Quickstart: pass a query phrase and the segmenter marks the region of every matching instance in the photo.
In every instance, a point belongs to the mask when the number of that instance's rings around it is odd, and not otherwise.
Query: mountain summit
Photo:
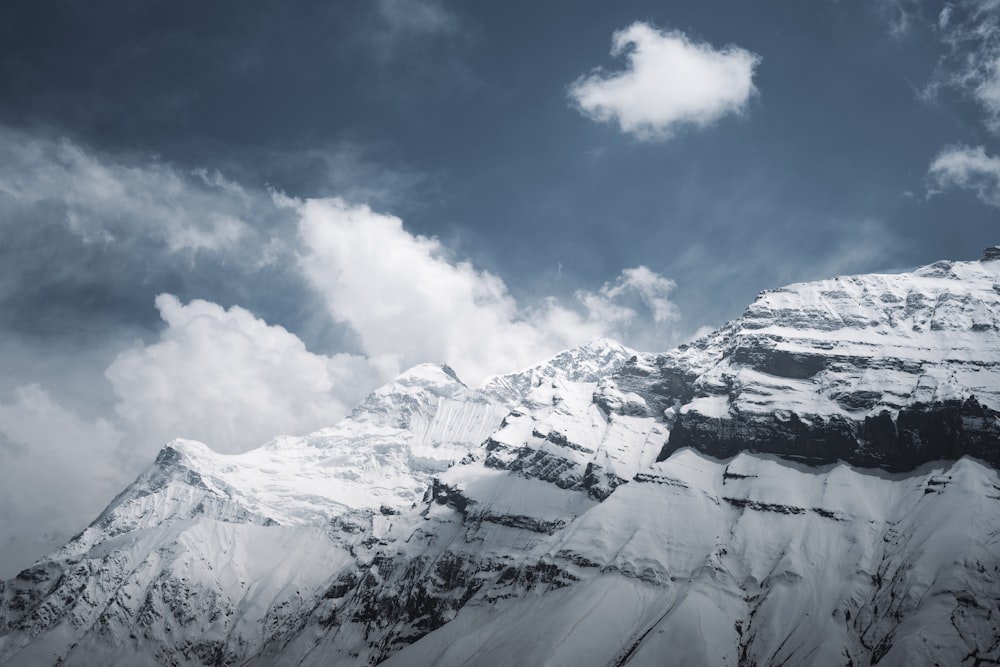
[[[0,663],[14,665],[371,665],[567,665],[992,664],[1000,660],[1000,351],[1000,251],[991,247],[979,262],[938,262],[909,273],[842,277],[763,292],[736,321],[665,354],[640,354],[605,339],[566,351],[537,366],[467,388],[446,365],[421,364],[368,396],[344,421],[302,438],[282,437],[244,454],[227,457],[193,441],[177,440],[85,530],[59,550],[0,586]]]

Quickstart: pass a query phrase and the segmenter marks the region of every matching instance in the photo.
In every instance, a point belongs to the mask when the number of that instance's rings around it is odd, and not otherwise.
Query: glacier
[[[221,455],[199,442],[176,440],[82,532],[57,551],[0,585],[0,663],[7,665],[566,665],[997,664],[1000,653],[1000,251],[991,248],[979,262],[938,262],[907,273],[840,277],[762,292],[741,316],[693,342],[662,354],[643,354],[604,338],[566,351],[532,368],[468,387],[444,364],[419,365],[369,395],[344,421],[303,437],[283,436],[242,455]]]

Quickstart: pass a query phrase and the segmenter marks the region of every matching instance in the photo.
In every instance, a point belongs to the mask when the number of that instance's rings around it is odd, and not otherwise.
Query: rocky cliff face
[[[596,665],[653,664],[991,664],[1000,660],[1000,474],[1000,256],[988,253],[981,262],[940,262],[908,274],[855,276],[792,286],[762,294],[741,317],[697,341],[662,355],[642,355],[605,340],[565,352],[536,367],[468,388],[445,366],[421,365],[370,395],[344,422],[303,438],[280,438],[243,456],[220,456],[198,442],[176,441],[82,533],[55,554],[0,585],[0,662],[6,664],[121,665],[534,664]]]
[[[853,276],[790,286],[761,294],[742,316],[712,334],[667,354],[635,361],[614,380],[651,398],[671,425],[671,438],[660,456],[661,460],[681,448],[692,447],[713,456],[731,456],[740,451],[769,452],[820,465],[841,460],[857,465],[903,471],[933,460],[970,455],[999,465],[1000,409],[1000,262],[988,253],[981,262],[938,262],[909,274]]]

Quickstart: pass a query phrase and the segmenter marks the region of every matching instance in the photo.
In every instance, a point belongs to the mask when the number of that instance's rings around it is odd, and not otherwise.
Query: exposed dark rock
[[[460,490],[443,483],[439,480],[435,478],[432,483],[432,485],[425,496],[425,502],[433,501],[441,505],[447,505],[464,515],[469,504],[469,500]]]
[[[664,460],[677,449],[688,446],[715,457],[728,458],[742,451],[775,454],[813,464],[823,464],[841,461],[864,467],[878,467],[893,471],[907,471],[927,462],[940,459],[955,459],[968,454],[1000,467],[1000,413],[980,405],[973,396],[964,401],[953,400],[901,408],[895,418],[887,411],[859,420],[850,420],[838,415],[824,417],[813,415],[803,418],[793,412],[787,420],[779,420],[775,415],[734,411],[726,418],[708,417],[692,411],[679,415],[658,460]]]
[[[731,472],[728,465],[723,472],[723,484],[730,480],[749,479],[758,477],[755,475],[749,475]]]
[[[724,501],[737,508],[785,514],[804,514],[807,510],[804,508],[780,504],[760,502],[747,499],[739,498],[723,497]]]
[[[521,515],[501,514],[489,512],[469,514],[469,519],[473,521],[483,521],[544,534],[551,535],[568,523],[564,520],[544,521],[529,516]]]
[[[980,260],[981,262],[1000,260],[1000,246],[994,246],[985,248],[983,254]]]
[[[883,392],[877,391],[854,391],[840,394],[835,394],[831,396],[842,407],[846,410],[853,411],[867,411],[872,409],[882,400]]]
[[[807,379],[813,377],[822,370],[832,361],[829,356],[816,354],[794,353],[780,350],[776,350],[765,344],[769,339],[755,339],[754,344],[741,346],[734,351],[731,358],[733,363],[745,364],[761,372],[780,377],[792,379]]]
[[[592,462],[587,464],[582,483],[583,488],[585,488],[590,496],[599,501],[602,501],[613,492],[616,487],[627,481],[607,471],[602,467]]]

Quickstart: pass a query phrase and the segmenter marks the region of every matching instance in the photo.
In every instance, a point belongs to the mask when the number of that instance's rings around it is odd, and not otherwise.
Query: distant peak
[[[599,351],[614,350],[631,352],[631,350],[619,342],[613,339],[605,337],[595,337],[580,345],[579,349]]]
[[[981,256],[980,260],[982,262],[984,262],[1000,260],[1000,246],[992,246],[986,248],[983,252],[982,258]]]
[[[466,387],[457,374],[451,367],[445,364],[433,363],[423,363],[412,367],[402,373],[389,383],[386,387],[401,386],[416,386],[423,387],[449,385],[457,384]]]
[[[199,441],[183,438],[175,438],[161,448],[160,456],[164,456],[168,457],[172,455],[185,454],[189,456],[193,456],[208,454],[217,454],[209,446]]]

